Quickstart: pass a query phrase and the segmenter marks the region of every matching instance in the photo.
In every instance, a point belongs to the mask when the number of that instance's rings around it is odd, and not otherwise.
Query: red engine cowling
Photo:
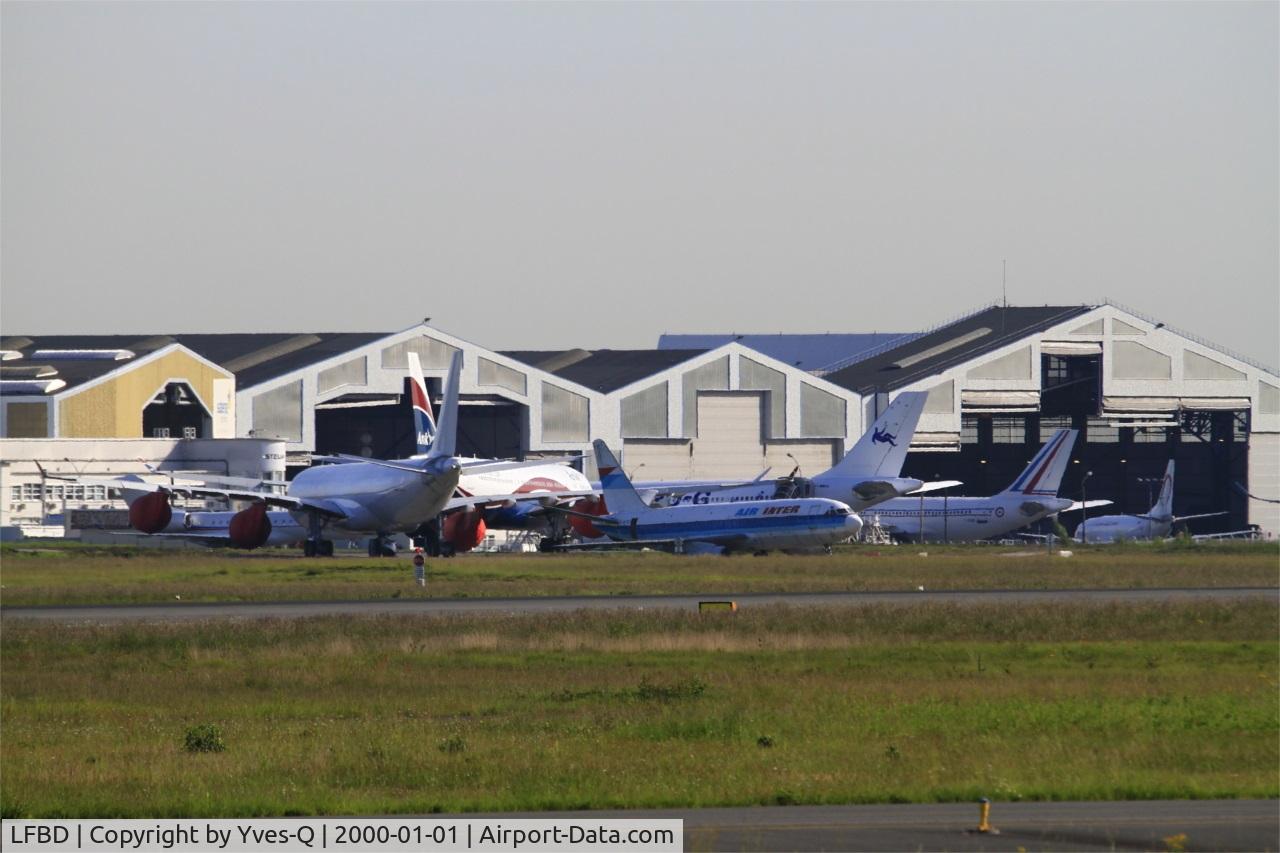
[[[239,548],[250,549],[259,547],[266,543],[272,531],[272,525],[267,513],[267,505],[263,503],[256,503],[233,516],[228,527],[228,536],[234,546]]]
[[[573,511],[598,516],[602,516],[608,513],[604,497],[597,497],[583,498],[573,503],[570,507]],[[578,516],[568,515],[570,527],[583,538],[598,539],[604,535],[590,520]]]
[[[487,532],[487,527],[481,513],[475,510],[466,510],[450,514],[445,518],[442,531],[442,539],[450,544],[456,553],[464,553],[477,547],[484,539]]]
[[[134,529],[147,534],[153,534],[164,530],[172,519],[172,511],[168,494],[161,492],[151,492],[135,499],[129,507],[129,522]]]

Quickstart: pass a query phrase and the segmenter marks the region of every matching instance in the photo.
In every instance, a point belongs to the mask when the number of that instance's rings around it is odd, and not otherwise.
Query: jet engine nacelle
[[[464,553],[477,547],[484,539],[488,529],[481,513],[473,508],[451,513],[444,520],[442,531],[442,539],[450,544],[456,553]]]
[[[249,549],[259,548],[266,543],[271,534],[272,526],[265,503],[257,503],[235,514],[230,521],[228,528],[228,537],[235,547]]]
[[[484,511],[484,518],[487,525],[499,529],[524,529],[529,527],[532,519],[540,517],[542,509],[541,505],[534,501],[524,501],[505,506],[491,509]]]
[[[162,532],[171,522],[173,514],[168,493],[156,491],[148,493],[134,500],[129,507],[129,522],[134,529],[147,534]]]
[[[598,516],[606,515],[608,510],[603,496],[583,498],[575,502],[569,507],[575,512]],[[574,515],[568,516],[570,526],[576,533],[585,538],[596,539],[604,535],[590,520]]]

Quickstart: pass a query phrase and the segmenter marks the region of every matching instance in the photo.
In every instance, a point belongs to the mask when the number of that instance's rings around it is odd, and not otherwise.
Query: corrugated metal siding
[[[1249,448],[1248,491],[1256,496],[1273,500],[1280,499],[1280,433],[1252,433],[1249,437]],[[1248,523],[1259,525],[1271,537],[1280,536],[1280,504],[1260,500],[1250,499],[1248,503]]]
[[[450,365],[453,354],[458,349],[441,341],[424,336],[420,336],[382,349],[381,362],[383,368],[404,369],[408,368],[407,353],[416,351],[423,367],[429,369],[447,369]]]
[[[1273,386],[1265,382],[1259,382],[1259,414],[1270,415],[1280,414],[1280,387]]]
[[[1213,359],[1200,355],[1189,350],[1183,350],[1183,362],[1184,378],[1190,380],[1209,380],[1242,381],[1246,378],[1245,374]]]
[[[588,398],[544,382],[542,386],[542,441],[589,441]]]
[[[728,389],[729,373],[729,356],[721,358],[686,372],[682,378],[683,398],[683,413],[682,424],[684,437],[695,437],[697,433],[697,400],[699,391]]]
[[[278,438],[299,443],[302,439],[303,422],[302,401],[302,381],[298,380],[275,389],[254,396],[252,403],[252,426],[255,437],[266,438]]]
[[[924,413],[935,414],[951,414],[955,411],[954,392],[954,380],[950,380],[934,387],[930,390],[924,408]]]
[[[1031,378],[1031,349],[1029,345],[984,364],[979,365],[968,371],[968,377],[972,379],[1002,379],[1014,380]]]
[[[11,402],[7,404],[6,412],[5,437],[12,438],[48,438],[48,403],[42,402]]]
[[[786,433],[786,379],[783,373],[745,357],[739,357],[739,387],[744,390],[756,390],[768,392],[764,398],[767,411],[768,438],[784,438]]]
[[[668,434],[668,382],[663,382],[623,398],[621,402],[621,434],[623,438],[665,438]]]
[[[1166,355],[1136,342],[1128,341],[1115,341],[1112,345],[1112,376],[1116,379],[1171,379],[1171,359]]]
[[[801,434],[806,437],[839,437],[844,435],[846,427],[845,400],[802,381],[801,386]]]
[[[318,392],[323,394],[345,385],[351,385],[362,386],[367,384],[367,358],[362,356],[320,371],[318,378]]]
[[[480,357],[478,361],[478,384],[482,386],[494,386],[504,388],[522,395],[527,395],[527,378],[524,373],[497,363],[489,359]]]

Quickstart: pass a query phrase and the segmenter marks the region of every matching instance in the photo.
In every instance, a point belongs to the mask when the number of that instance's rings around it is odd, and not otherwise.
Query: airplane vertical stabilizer
[[[1056,497],[1069,460],[1078,431],[1070,429],[1060,429],[1055,432],[1015,481],[1004,492],[1041,497]]]
[[[437,429],[418,354],[411,351],[408,355],[410,389],[415,435],[415,455],[425,455],[429,453],[436,434]]]
[[[605,442],[598,439],[593,442],[600,477],[601,489],[607,506],[613,515],[643,515],[649,511],[649,507],[644,503]]]
[[[432,460],[456,455],[456,439],[458,416],[460,375],[462,370],[463,353],[457,350],[453,356],[449,372],[446,379],[445,392],[434,440],[431,444],[427,459]]]
[[[900,474],[915,430],[929,392],[902,392],[896,398],[852,448],[828,473],[841,476],[874,478],[878,477],[897,478]]]
[[[1149,513],[1152,517],[1163,519],[1171,519],[1173,515],[1172,511],[1173,501],[1175,464],[1173,460],[1169,460],[1162,482],[1158,498],[1156,503]]]

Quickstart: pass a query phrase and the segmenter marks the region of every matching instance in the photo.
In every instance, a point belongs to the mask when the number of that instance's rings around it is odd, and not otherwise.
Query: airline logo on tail
[[[416,437],[416,453],[423,454],[428,453],[436,436],[436,425],[432,412],[431,404],[423,381],[420,374],[410,376],[411,399]]]
[[[886,443],[895,448],[897,447],[896,436],[889,433],[887,429],[874,429],[872,437],[872,443]]]
[[[1007,491],[1040,496],[1056,496],[1065,464],[1076,435],[1074,430],[1064,429],[1058,431],[1041,449],[1037,455]]]

